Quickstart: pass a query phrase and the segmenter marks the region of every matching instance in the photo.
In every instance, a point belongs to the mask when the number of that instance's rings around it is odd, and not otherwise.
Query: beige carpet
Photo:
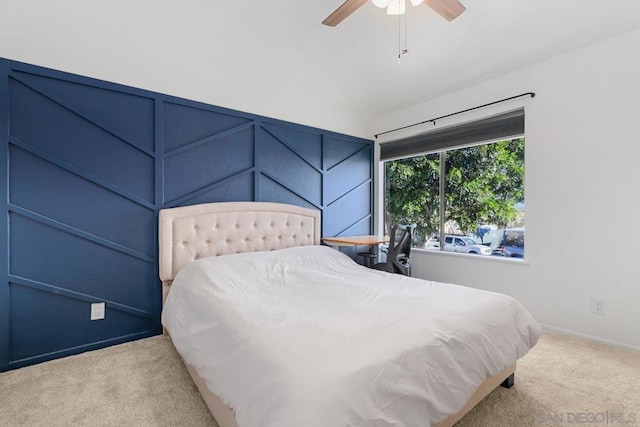
[[[0,374],[0,426],[216,426],[215,422],[209,413],[168,338],[159,336]],[[596,426],[615,425],[640,426],[640,354],[609,347],[576,338],[546,334],[532,351],[519,362],[515,386],[511,389],[498,388],[456,426]]]

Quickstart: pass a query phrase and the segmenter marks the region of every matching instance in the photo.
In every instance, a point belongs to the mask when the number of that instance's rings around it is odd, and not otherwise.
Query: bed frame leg
[[[501,386],[508,389],[512,387],[514,385],[515,379],[515,372],[508,377],[500,384]]]

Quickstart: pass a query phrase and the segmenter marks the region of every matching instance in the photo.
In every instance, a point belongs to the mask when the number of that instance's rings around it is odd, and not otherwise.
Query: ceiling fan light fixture
[[[379,8],[385,8],[388,6],[389,0],[371,0],[374,5]],[[423,0],[419,0],[421,1]]]
[[[405,0],[389,0],[389,3],[387,9],[387,15],[398,15],[405,14],[406,12],[406,4]]]
[[[465,6],[458,0],[409,0],[414,7],[423,3],[445,19],[450,22],[455,19],[466,10]],[[361,7],[369,1],[367,0],[347,0],[322,21],[323,24],[331,27],[335,27]],[[400,15],[406,13],[406,0],[371,0],[376,7],[382,8],[386,8],[386,13],[390,15]]]

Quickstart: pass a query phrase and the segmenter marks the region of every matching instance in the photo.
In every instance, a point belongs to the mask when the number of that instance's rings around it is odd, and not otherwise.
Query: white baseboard
[[[542,329],[546,332],[554,333],[564,335],[574,336],[597,342],[603,344],[611,346],[617,347],[636,352],[640,352],[640,347],[636,347],[615,341],[605,339],[589,335],[573,331],[541,324]]]

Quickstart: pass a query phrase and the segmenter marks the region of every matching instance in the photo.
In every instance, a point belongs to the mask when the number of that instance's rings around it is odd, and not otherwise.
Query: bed
[[[320,245],[320,212],[286,204],[255,202],[231,202],[198,205],[161,210],[159,220],[160,272],[165,300],[162,321],[200,392],[220,427],[283,426],[452,426],[498,385],[512,386],[516,363],[539,339],[540,327],[526,310],[510,297],[460,286],[428,282],[361,267],[339,251]]]

